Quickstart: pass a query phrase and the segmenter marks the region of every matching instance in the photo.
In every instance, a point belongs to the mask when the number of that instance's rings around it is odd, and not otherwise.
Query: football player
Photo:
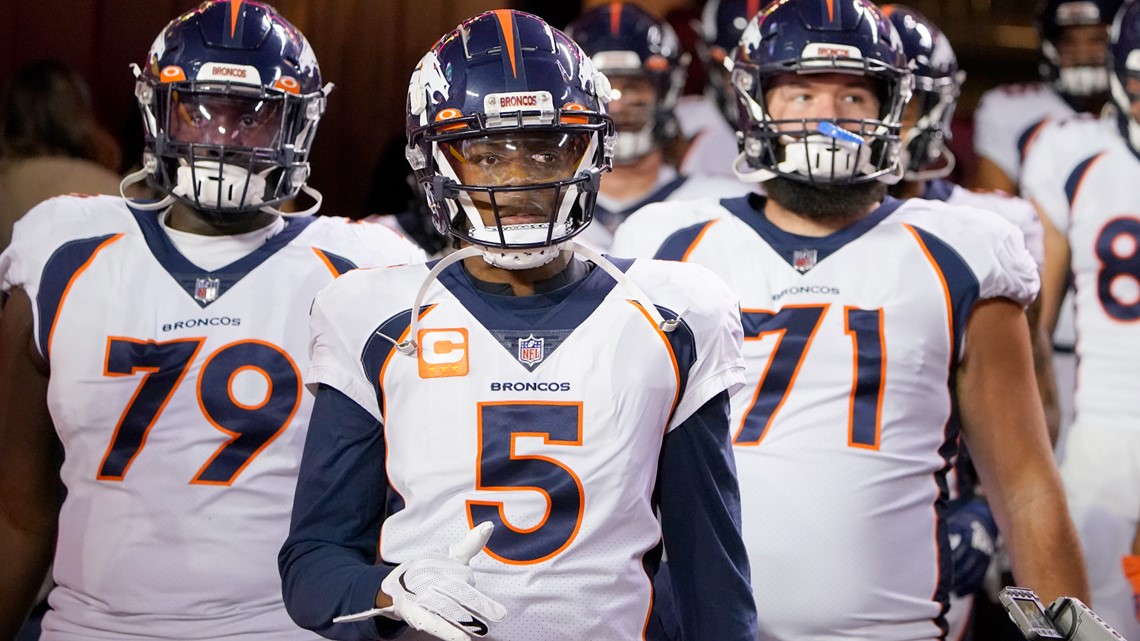
[[[1038,288],[1038,272],[1020,231],[994,213],[925,199],[896,200],[886,195],[887,186],[903,178],[901,122],[913,81],[899,35],[883,12],[864,0],[788,0],[772,5],[749,24],[732,56],[744,149],[735,166],[742,178],[762,182],[769,196],[650,206],[629,218],[616,235],[613,251],[706,264],[741,295],[747,385],[732,396],[732,429],[742,495],[743,531],[752,566],[762,639],[855,638],[906,640],[946,638],[945,616],[952,576],[947,523],[948,471],[957,448],[959,424],[1011,553],[1017,578],[1048,598],[1088,590],[1055,466],[1036,388],[1025,312]],[[819,577],[826,577],[826,606],[821,606]]]
[[[1104,70],[1107,28],[1123,0],[1039,0],[1037,11],[1037,27],[1041,55],[1040,68],[1041,82],[1008,84],[991,89],[983,95],[974,115],[975,126],[974,147],[979,161],[973,185],[977,188],[1017,194],[1022,161],[1027,147],[1032,143],[1040,125],[1048,119],[1067,116],[1077,112],[1098,113],[1108,100],[1108,80]]]
[[[607,107],[616,127],[613,169],[602,179],[594,214],[596,221],[583,232],[581,241],[602,249],[608,248],[615,228],[632,212],[652,202],[682,200],[711,195],[730,197],[748,193],[751,188],[732,177],[719,177],[713,174],[694,176],[681,175],[665,161],[664,149],[678,134],[674,111],[683,83],[689,56],[681,52],[679,42],[671,26],[635,4],[615,1],[588,11],[568,26],[566,32],[591,58],[596,68],[608,77],[614,90],[614,97]]]
[[[435,223],[465,247],[433,265],[353,272],[320,293],[313,310],[310,385],[318,389],[311,430],[302,462],[290,535],[279,556],[286,604],[297,623],[337,639],[373,639],[411,626],[405,639],[595,639],[640,641],[654,606],[650,579],[665,544],[685,638],[756,641],[755,613],[739,522],[738,494],[728,430],[728,395],[742,383],[741,330],[736,298],[705,268],[655,261],[608,260],[572,240],[591,222],[600,175],[609,166],[615,126],[603,108],[612,88],[579,46],[535,16],[504,9],[475,16],[441,39],[420,62],[410,81],[408,100],[408,158],[429,195]]]
[[[676,112],[682,135],[689,141],[681,162],[680,171],[684,174],[712,174],[733,177],[732,162],[739,150],[736,133],[731,123],[735,120],[735,105],[726,64],[732,63],[730,55],[749,20],[772,0],[709,0],[705,5],[701,16],[700,27],[701,40],[697,42],[700,56],[708,74],[708,84],[704,95],[681,97]]]
[[[320,199],[307,185],[310,148],[327,100],[316,57],[304,36],[270,6],[260,2],[213,0],[169,22],[154,42],[135,83],[146,134],[145,169],[125,182],[144,179],[165,197],[149,205],[109,196],[52,198],[17,223],[12,243],[0,257],[0,285],[6,297],[0,326],[0,542],[6,554],[0,576],[0,638],[13,638],[54,554],[54,582],[41,637],[46,640],[133,639],[306,640],[316,636],[292,623],[283,606],[274,555],[287,534],[291,500],[313,398],[302,391],[301,376],[308,364],[306,319],[316,291],[356,265],[386,265],[416,260],[419,251],[384,227],[304,215],[284,217],[278,209],[304,191]]]
[[[1120,561],[1133,557],[1133,542],[1140,519],[1140,478],[1136,478],[1140,454],[1140,411],[1134,398],[1140,376],[1134,362],[1140,348],[1140,220],[1135,213],[1140,202],[1133,184],[1140,175],[1140,119],[1140,5],[1126,4],[1112,25],[1107,67],[1115,116],[1106,119],[1072,118],[1045,129],[1026,160],[1023,181],[1024,191],[1042,210],[1048,256],[1043,277],[1043,318],[1048,328],[1055,323],[1070,273],[1075,287],[1079,387],[1076,391],[1076,416],[1065,443],[1060,470],[1087,560],[1093,596],[1099,614],[1126,637],[1140,637],[1140,625],[1133,614],[1133,591],[1126,573],[1133,574],[1135,561]]]

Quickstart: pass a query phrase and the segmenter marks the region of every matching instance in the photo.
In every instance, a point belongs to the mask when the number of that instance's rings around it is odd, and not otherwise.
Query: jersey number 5
[[[778,336],[767,366],[762,374],[755,394],[734,438],[734,445],[753,446],[761,442],[789,394],[817,331],[829,309],[828,305],[787,306],[775,314],[765,311],[743,311],[742,316],[746,340],[758,340],[772,334]],[[854,356],[848,425],[848,446],[866,449],[878,449],[879,444],[886,360],[883,332],[883,311],[844,307],[845,333],[851,338]]]
[[[478,404],[479,457],[476,475],[476,490],[501,492],[514,491],[539,492],[546,499],[546,512],[538,523],[529,527],[518,527],[510,522],[503,502],[467,500],[467,513],[472,526],[488,520],[496,525],[486,549],[491,556],[505,563],[519,565],[540,563],[560,553],[575,539],[581,525],[585,504],[582,482],[573,471],[560,462],[547,456],[518,453],[518,438],[541,438],[544,445],[578,447],[582,445],[582,404],[578,402],[501,402]]]
[[[278,347],[265,342],[248,340],[225,345],[207,357],[199,373],[197,391],[198,404],[207,421],[229,438],[202,466],[190,483],[230,486],[247,465],[286,428],[299,406],[301,397],[301,377],[292,359]],[[198,354],[204,339],[196,338],[159,342],[112,337],[108,341],[104,377],[143,376],[134,395],[122,414],[99,470],[98,479],[104,481],[122,481],[133,462],[145,445],[149,433]],[[234,378],[246,370],[265,377],[268,387],[265,398],[254,404],[245,404],[233,397]]]

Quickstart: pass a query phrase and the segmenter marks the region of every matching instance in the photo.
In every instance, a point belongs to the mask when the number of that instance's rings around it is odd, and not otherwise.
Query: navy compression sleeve
[[[722,392],[704,405],[692,416],[665,436],[661,453],[658,483],[659,510],[675,605],[685,640],[754,641],[758,636],[756,611],[751,589],[749,567],[740,527],[740,497],[730,437],[728,392]]]
[[[377,544],[385,512],[387,489],[383,427],[379,421],[340,391],[322,384],[318,390],[300,468],[289,535],[278,557],[286,609],[297,624],[334,640],[357,641],[390,638],[404,625],[382,616],[356,623],[331,624],[334,617],[372,609],[382,581],[392,570],[391,566],[375,565]]]

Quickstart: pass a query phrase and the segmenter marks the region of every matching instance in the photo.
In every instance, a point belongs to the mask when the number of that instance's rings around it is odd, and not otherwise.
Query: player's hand
[[[473,587],[474,575],[469,562],[486,544],[493,530],[493,523],[485,522],[475,527],[459,542],[450,546],[446,552],[439,551],[400,565],[382,582],[381,589],[392,598],[392,605],[381,612],[387,617],[405,621],[411,627],[446,641],[465,641],[473,637],[482,637],[488,634],[490,623],[502,621],[506,613],[505,608]]]
[[[952,590],[958,596],[964,596],[975,593],[982,586],[995,551],[997,536],[997,526],[989,507],[983,499],[972,499],[951,507],[947,522],[949,534],[953,572]]]

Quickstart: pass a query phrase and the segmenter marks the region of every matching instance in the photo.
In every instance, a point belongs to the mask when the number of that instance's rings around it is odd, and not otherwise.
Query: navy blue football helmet
[[[591,58],[596,68],[607,76],[615,86],[625,79],[645,79],[653,91],[655,100],[643,100],[636,104],[628,104],[629,97],[616,91],[611,106],[617,129],[614,163],[630,162],[641,158],[676,135],[677,129],[674,111],[684,84],[689,57],[681,48],[677,35],[668,23],[654,16],[636,4],[614,0],[606,5],[601,5],[585,13],[567,27],[565,31]]]
[[[734,99],[730,98],[732,90],[728,78],[726,63],[730,58],[750,20],[775,0],[708,0],[702,13],[700,29],[703,38],[698,47],[698,52],[708,71],[708,81],[714,97],[729,122],[735,122],[737,113]]]
[[[309,154],[330,86],[323,88],[316,56],[305,37],[269,5],[249,0],[210,0],[170,22],[155,40],[141,69],[136,66],[136,95],[143,117],[145,133],[144,170],[127,178],[127,183],[144,178],[167,197],[151,208],[163,207],[176,199],[219,224],[231,223],[262,211],[280,214],[276,206],[297,196],[303,188],[318,204],[301,214],[312,213],[320,203],[320,194],[305,185],[310,172]]]
[[[1064,30],[1069,27],[1096,25],[1109,26],[1124,0],[1040,0],[1037,9],[1037,27],[1040,43],[1041,61],[1039,67],[1039,72],[1043,80],[1048,83],[1060,94],[1070,100],[1103,94],[1108,88],[1108,79],[1103,65],[1087,61],[1074,66],[1062,67],[1060,48]]]
[[[881,8],[894,25],[900,36],[915,82],[910,108],[916,111],[917,122],[902,133],[904,177],[909,180],[927,180],[945,177],[954,170],[954,155],[945,147],[951,136],[951,122],[966,74],[959,69],[956,56],[947,38],[937,27],[918,11],[902,5],[886,5]]]
[[[1119,127],[1121,134],[1136,154],[1140,155],[1140,125],[1134,115],[1133,103],[1140,103],[1140,3],[1130,2],[1117,15],[1110,29],[1108,65],[1110,92],[1110,97],[1116,108]]]
[[[784,0],[772,5],[750,22],[732,56],[732,77],[739,112],[737,126],[743,137],[743,151],[734,164],[734,169],[743,181],[763,181],[780,176],[801,182],[820,185],[847,185],[876,181],[895,183],[902,178],[900,133],[903,110],[912,93],[913,81],[900,37],[888,18],[868,0]],[[776,120],[770,115],[765,94],[777,77],[786,74],[834,73],[858,75],[874,80],[881,110],[876,118],[855,120],[831,119]]]
[[[426,193],[437,230],[485,249],[484,257],[495,266],[522,270],[548,261],[557,255],[560,245],[582,231],[592,219],[601,173],[611,167],[615,128],[603,105],[610,99],[610,83],[575,42],[534,15],[511,10],[497,10],[474,16],[443,37],[421,60],[410,80],[407,108],[408,159]]]

